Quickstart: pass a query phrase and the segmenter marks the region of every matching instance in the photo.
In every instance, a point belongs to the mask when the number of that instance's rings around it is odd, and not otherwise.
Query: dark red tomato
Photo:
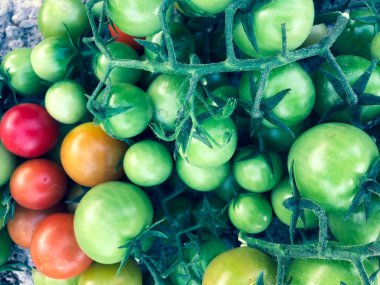
[[[47,217],[38,225],[32,238],[30,250],[32,260],[37,269],[49,277],[57,279],[66,279],[71,278],[80,274],[88,268],[93,261],[85,255],[79,247],[75,238],[73,225],[74,219],[74,215],[65,213],[60,214],[54,214]]]
[[[14,214],[13,219],[10,219],[7,224],[8,232],[13,242],[20,246],[24,248],[29,248],[32,238],[32,236],[38,224],[44,219],[51,214],[61,212],[65,212],[65,206],[60,204],[45,210],[33,210],[25,208],[19,205],[16,205]]]
[[[36,104],[30,103],[15,105],[5,113],[0,123],[0,138],[5,148],[16,155],[27,158],[32,158],[40,156],[48,152],[55,144],[58,138],[59,130],[59,125],[48,113],[44,108]]]
[[[42,210],[50,208],[59,202],[64,196],[67,190],[67,177],[62,167],[52,161],[45,159],[33,159],[25,162],[18,166],[11,177],[10,184],[10,191],[12,196],[17,203],[26,208],[36,210]]]
[[[142,51],[143,49],[143,47],[135,41],[135,37],[129,35],[121,31],[116,25],[112,26],[113,25],[108,25],[108,28],[110,33],[113,38],[116,38],[115,41],[124,43],[133,48],[137,51]],[[139,39],[144,39],[142,38],[136,38]]]

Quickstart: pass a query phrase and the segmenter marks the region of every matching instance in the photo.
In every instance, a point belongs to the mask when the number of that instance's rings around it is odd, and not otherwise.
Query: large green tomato
[[[161,30],[161,23],[158,14],[163,1],[161,0],[138,1],[132,0],[106,0],[106,4],[108,8],[112,21],[117,25],[120,30],[129,35],[136,37],[143,37],[155,34],[156,33]],[[171,15],[171,12],[167,13]]]
[[[97,262],[105,264],[111,264],[120,262],[126,253],[125,250],[118,248],[134,238],[150,225],[153,219],[153,208],[151,202],[146,194],[138,187],[128,183],[112,181],[97,185],[88,192],[81,200],[76,210],[74,220],[74,226],[75,236],[80,247],[90,258]]]
[[[194,166],[189,163],[183,157],[178,157],[176,163],[176,168],[178,175],[185,184],[191,188],[195,190],[204,192],[213,190],[220,186],[224,181],[227,177],[230,171],[230,164],[226,163],[219,166],[208,168],[202,168]]]
[[[339,123],[326,123],[314,127],[301,134],[294,143],[289,153],[288,160],[288,169],[290,169],[294,160],[294,177],[301,196],[314,202],[329,212],[334,211],[347,211],[355,194],[358,190],[360,181],[375,161],[379,154],[377,147],[369,135],[357,128],[347,124]]]
[[[63,37],[53,37],[42,40],[38,45],[33,48],[31,55],[31,61],[33,69],[38,76],[46,81],[54,83],[67,78],[75,68],[77,61],[78,53],[67,38]]]
[[[290,89],[289,93],[283,98],[273,110],[273,112],[282,122],[288,126],[294,126],[299,124],[309,116],[313,108],[315,100],[315,90],[313,82],[308,73],[297,63],[292,63],[273,69],[270,73],[264,91],[263,100],[271,98],[280,92],[286,89]],[[246,102],[252,102],[252,98],[250,92],[249,73],[244,73],[244,74],[240,82],[239,94],[240,98]],[[253,71],[252,73],[254,81],[258,83],[260,76],[260,71]],[[269,127],[273,127],[275,126],[266,120],[264,120],[262,125]]]
[[[33,69],[31,61],[32,48],[18,48],[6,54],[1,63],[1,67],[2,71],[6,76],[11,87],[19,94],[25,96],[32,96],[39,95],[45,91],[46,89],[41,83],[42,80],[38,77]]]
[[[287,199],[293,196],[291,187],[289,182],[289,178],[287,175],[271,192],[271,201],[273,209],[276,215],[280,221],[289,226],[290,224],[292,212],[288,209],[283,206],[283,202]],[[318,227],[318,218],[313,212],[309,210],[305,210],[305,226],[302,221],[299,217],[296,224],[296,228],[301,228],[312,229]]]
[[[219,255],[213,259],[206,269],[203,280],[202,285],[212,285],[251,284],[255,284],[261,271],[263,272],[265,285],[272,285],[276,284],[276,263],[270,256],[258,250],[247,247],[241,247],[239,248],[234,248]]]
[[[132,145],[127,151],[124,157],[123,164],[124,170],[127,176],[134,184],[145,187],[149,187],[158,185],[162,183],[167,179],[168,179],[172,171],[173,163],[171,155],[168,149],[161,142],[150,140],[142,140]]]
[[[121,67],[115,67],[111,72],[108,78],[111,80],[111,84],[124,83],[129,83],[133,84],[137,82],[140,78],[142,71],[138,69],[125,68]],[[140,58],[137,52],[131,47],[124,43],[115,41],[108,44],[107,47],[111,54],[114,59],[122,59],[139,60]],[[107,59],[103,54],[99,53],[95,58],[94,56],[93,67],[95,74],[100,81],[103,78],[106,72],[109,63]]]
[[[85,272],[81,274],[79,280],[78,285],[136,285],[142,285],[142,276],[141,272],[139,268],[134,260],[129,259],[118,274],[117,272],[120,264],[104,265],[106,264],[93,263]]]
[[[68,30],[73,40],[76,40],[88,30],[89,26],[85,5],[79,0],[45,0],[42,4],[38,16],[38,28],[44,38],[55,37],[63,37],[67,36],[67,30]],[[66,31],[65,24],[67,28]]]
[[[13,243],[8,233],[7,228],[4,228],[0,230],[0,246],[1,244],[0,251],[0,267],[6,263],[11,253]]]
[[[326,62],[321,65],[319,70],[314,77],[314,81],[316,89],[316,96],[315,109],[321,116],[331,108],[342,101],[341,97],[336,92],[332,85],[327,78],[320,70],[324,70],[336,75],[336,71]],[[351,87],[369,67],[372,63],[368,60],[361,57],[350,55],[343,56],[338,56],[336,59]],[[365,93],[369,93],[380,97],[380,67],[376,66],[365,89]],[[380,114],[380,105],[375,105],[371,106],[360,106],[360,114],[362,122],[367,122]],[[335,121],[346,122],[350,122],[350,114],[346,108],[345,110],[337,112],[331,116],[331,120]]]
[[[237,132],[235,124],[231,118],[220,119],[211,117],[204,121],[201,125],[204,129],[218,144],[211,142],[212,148],[211,148],[202,142],[192,137],[190,140],[187,154],[189,163],[195,166],[203,168],[217,167],[229,161],[236,149],[237,143]],[[180,152],[181,156],[185,156],[184,151],[181,147]],[[226,141],[227,134],[231,138]]]
[[[371,202],[368,213],[368,218],[366,216],[363,205],[357,206],[346,220],[344,220],[346,213],[334,212],[328,214],[328,224],[331,232],[335,238],[343,244],[352,245],[363,245],[378,240],[380,232],[380,200],[376,195]]]
[[[17,160],[15,155],[11,153],[5,148],[1,142],[0,143],[0,159],[1,163],[0,170],[0,186],[3,186],[9,180],[14,169],[15,169]]]
[[[42,273],[36,269],[35,268],[32,272],[32,277],[34,285],[76,285],[78,284],[79,276],[74,277],[69,279],[54,279],[47,276]]]
[[[259,193],[268,191],[275,187],[280,180],[283,172],[282,162],[278,154],[274,152],[267,152],[266,154],[256,153],[259,151],[254,148],[249,149],[245,148],[238,151],[233,162],[233,173],[236,181],[243,189],[254,192]]]
[[[274,55],[282,50],[282,24],[286,24],[287,50],[293,50],[299,47],[307,38],[312,28],[314,19],[314,6],[312,0],[273,0],[267,4],[254,7],[251,12],[253,16],[253,29],[259,51],[257,52],[249,40],[244,30],[241,18],[240,16],[236,16],[233,29],[233,38],[235,43],[243,52],[252,57],[262,57]]]
[[[108,101],[106,103],[106,111],[119,108],[132,107],[115,115],[102,117],[102,124],[108,124],[112,132],[116,135],[122,138],[130,138],[139,134],[145,130],[152,119],[153,109],[152,102],[147,94],[139,88],[127,83],[121,83],[110,86]],[[103,100],[101,98],[106,93],[102,92],[98,100],[99,101]]]
[[[311,259],[296,259],[289,266],[286,279],[287,281],[292,279],[291,285],[340,285],[342,281],[347,285],[353,285],[362,284],[359,274],[355,267],[348,261],[331,260]],[[365,268],[369,276],[378,269],[378,263],[374,260],[365,260],[364,263]],[[376,285],[380,284],[379,277],[372,284]]]

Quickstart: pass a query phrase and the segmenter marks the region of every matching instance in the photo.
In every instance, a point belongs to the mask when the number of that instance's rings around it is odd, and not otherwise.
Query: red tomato
[[[66,279],[71,278],[80,274],[88,268],[92,262],[92,260],[84,254],[78,245],[75,238],[73,225],[74,217],[72,214],[63,213],[59,214],[53,214],[44,219],[37,227],[33,236],[30,249],[32,261],[38,270],[49,277],[57,279]]]
[[[67,188],[67,177],[63,169],[55,162],[45,159],[33,159],[25,162],[18,166],[11,177],[10,184],[10,192],[15,201],[22,206],[29,209],[38,210],[48,209],[58,203],[65,195]]]
[[[51,214],[61,212],[65,212],[65,207],[61,203],[51,208],[44,210],[35,210],[27,209],[19,205],[16,205],[14,214],[13,219],[10,219],[7,224],[8,232],[12,240],[18,245],[24,248],[29,248],[32,238],[32,236],[38,224],[44,219]]]
[[[5,113],[0,123],[0,138],[4,147],[16,155],[27,158],[32,158],[40,156],[46,153],[53,148],[58,139],[59,129],[59,125],[48,113],[44,108],[36,104],[30,103],[15,105]]]
[[[121,42],[126,44],[133,48],[137,51],[142,51],[143,49],[143,47],[134,40],[135,38],[123,32],[122,32],[115,24],[113,29],[112,25],[108,25],[108,28],[112,37],[117,39],[115,39],[115,41]],[[142,38],[136,38],[138,39],[144,39]]]

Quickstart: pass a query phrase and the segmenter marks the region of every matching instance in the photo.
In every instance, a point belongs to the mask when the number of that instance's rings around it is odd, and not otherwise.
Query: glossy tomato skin
[[[288,160],[288,169],[290,169],[294,160],[294,177],[301,197],[308,199],[318,204],[328,212],[335,211],[347,211],[350,204],[354,196],[358,190],[358,186],[361,178],[369,169],[377,158],[379,154],[376,144],[372,141],[371,137],[361,130],[353,126],[341,123],[328,123],[318,125],[304,132],[296,141],[293,145],[289,153]]]
[[[120,264],[115,264],[107,265],[94,262],[85,272],[81,274],[79,280],[78,285],[122,285],[126,284],[131,285],[142,285],[142,275],[140,270],[138,266],[134,260],[129,259],[118,275],[117,272]]]
[[[219,285],[242,284],[255,284],[260,273],[262,271],[264,275],[264,285],[272,285],[276,284],[276,263],[270,256],[258,250],[247,247],[241,247],[232,249],[221,254],[214,258],[207,267],[203,278],[202,285]]]
[[[314,285],[337,284],[342,284],[341,281],[348,285],[354,285],[362,283],[358,272],[351,263],[347,261],[331,260],[309,259],[298,259],[291,262],[288,269],[286,280],[292,279],[291,285]],[[369,276],[377,270],[376,260],[364,260],[364,265],[366,272]],[[378,277],[373,284],[380,284]]]
[[[286,89],[290,89],[289,93],[281,100],[273,110],[273,113],[285,124],[290,127],[300,124],[308,117],[312,110],[315,102],[315,90],[313,82],[308,73],[297,63],[292,63],[274,69],[270,73],[264,91],[263,100],[271,98],[280,92]],[[252,98],[250,93],[249,80],[249,73],[245,72],[240,82],[239,93],[239,97],[246,102],[252,102]],[[252,73],[254,80],[257,84],[260,76],[260,72],[254,70]],[[266,120],[264,120],[262,124],[267,127],[277,127]]]
[[[122,177],[123,171],[119,164],[123,157],[127,148],[126,144],[110,137],[99,127],[90,122],[79,125],[68,133],[63,142],[61,148],[61,159],[62,165],[69,177],[77,183],[84,186],[91,187],[104,182],[118,179]]]
[[[341,99],[325,75],[320,71],[324,70],[336,75],[336,71],[326,62],[321,65],[319,70],[314,77],[314,81],[316,89],[316,98],[315,109],[320,116],[321,116],[331,108],[341,102]],[[368,69],[371,64],[369,60],[361,57],[350,55],[337,56],[336,59],[350,85],[353,86],[362,74]],[[376,96],[380,96],[380,67],[376,66],[365,89],[365,93],[372,94]],[[367,122],[380,114],[380,106],[378,105],[360,106],[360,117],[363,123]],[[333,114],[330,119],[331,121],[350,122],[350,114],[347,109],[342,110]]]
[[[79,247],[74,235],[74,217],[72,214],[62,213],[60,214],[53,214],[44,219],[37,227],[33,235],[30,250],[32,260],[37,269],[49,277],[57,279],[66,279],[74,277],[85,271],[90,265],[92,261]]]
[[[78,284],[79,276],[67,279],[57,279],[51,278],[45,275],[39,271],[35,269],[32,272],[32,277],[34,285],[76,285]]]
[[[17,203],[26,208],[34,210],[42,210],[50,208],[59,202],[64,196],[67,190],[67,177],[61,166],[52,161],[46,159],[42,159],[34,159],[28,160],[17,167],[11,177],[10,184],[10,193]]]
[[[120,67],[115,67],[111,72],[108,78],[110,79],[112,84],[123,83],[129,83],[133,84],[139,81],[142,71],[137,69],[126,68]],[[114,41],[108,44],[107,47],[112,55],[113,59],[122,59],[139,60],[140,58],[136,51],[128,45],[123,43]],[[109,62],[103,54],[99,53],[94,57],[93,66],[94,71],[96,76],[101,81],[106,72]]]
[[[150,225],[153,219],[153,208],[151,202],[146,194],[141,189],[134,185],[128,183],[111,181],[98,185],[90,190],[81,200],[76,210],[74,223],[75,235],[79,245],[84,252],[95,261],[104,264],[113,264],[121,261],[126,252],[118,247],[125,244],[129,240],[134,238]]]
[[[143,49],[143,47],[135,41],[135,37],[129,36],[131,35],[126,34],[119,29],[116,25],[113,25],[113,27],[110,23],[108,26],[108,29],[111,35],[111,37],[115,38],[115,41],[124,43],[131,47],[137,51],[142,51]],[[144,39],[142,38],[137,38],[140,39]]]
[[[257,194],[242,194],[235,198],[229,206],[228,211],[229,217],[232,223],[238,230],[253,234],[262,232],[268,228],[272,220],[272,208],[267,198],[261,195]]]
[[[32,48],[18,48],[6,54],[3,59],[1,63],[1,68],[4,73],[8,77],[11,87],[19,94],[25,96],[37,96],[41,94],[46,89],[41,83],[41,79],[37,76],[32,67],[31,58]]]
[[[11,253],[13,243],[10,237],[6,228],[2,228],[4,229],[0,229],[0,245],[1,243],[0,252],[0,266],[1,266],[6,263]]]
[[[43,210],[33,210],[25,208],[19,205],[16,205],[14,214],[13,218],[8,221],[7,226],[8,232],[10,236],[14,243],[24,248],[28,249],[30,246],[33,234],[36,228],[40,222],[51,214],[61,212],[65,212],[65,208],[61,203],[50,208]]]
[[[159,185],[169,178],[173,168],[173,162],[172,157],[167,147],[158,141],[148,140],[142,140],[132,145],[127,151],[124,157],[123,164],[124,171],[129,179],[135,184],[139,186],[148,187]]]
[[[254,31],[259,50],[259,52],[256,51],[250,42],[244,30],[242,22],[240,17],[235,17],[233,32],[233,38],[236,45],[246,54],[252,57],[263,57],[272,55],[281,52],[282,44],[282,34],[281,25],[286,24],[287,50],[293,50],[299,47],[306,39],[311,31],[314,19],[314,6],[312,0],[292,0],[286,1],[276,0],[252,9]],[[270,34],[270,40],[267,39]]]
[[[38,14],[38,28],[44,38],[57,37],[67,37],[67,30],[69,31],[71,38],[75,41],[89,29],[89,22],[87,16],[85,5],[79,0],[47,0],[43,2]],[[66,31],[65,24],[67,28]]]
[[[19,156],[27,158],[32,158],[40,156],[46,153],[53,148],[58,138],[59,130],[59,125],[48,113],[44,108],[36,104],[28,103],[27,103],[14,106],[5,113],[0,123],[0,135],[1,141],[4,147],[11,152]]]
[[[16,158],[13,154],[6,149],[0,141],[0,160],[2,163],[0,169],[0,186],[2,186],[6,183],[7,183],[11,176],[16,166],[17,159]]]
[[[289,176],[285,176],[281,181],[271,192],[271,202],[274,212],[280,221],[289,226],[290,224],[292,212],[283,206],[283,202],[287,199],[293,196],[291,187],[289,181]],[[309,210],[305,210],[305,226],[299,217],[296,224],[296,228],[301,228],[312,229],[318,227],[318,218],[313,212]]]

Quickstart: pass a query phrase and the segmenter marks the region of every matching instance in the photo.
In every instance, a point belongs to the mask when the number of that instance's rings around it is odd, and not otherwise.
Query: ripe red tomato
[[[134,40],[136,38],[135,37],[129,35],[123,32],[115,25],[114,24],[114,28],[112,25],[108,25],[108,28],[110,33],[113,38],[116,38],[115,41],[124,43],[131,47],[137,51],[142,51],[143,49],[143,47]],[[138,39],[144,39],[142,38],[137,38]]]
[[[25,162],[18,166],[11,177],[10,184],[10,191],[12,196],[18,204],[28,209],[39,210],[47,209],[58,203],[64,196],[67,190],[67,177],[63,169],[55,162],[45,159],[33,159]]]
[[[27,158],[32,158],[40,156],[46,153],[53,148],[58,138],[59,130],[59,125],[48,113],[44,108],[36,104],[30,103],[15,105],[5,113],[0,123],[0,138],[5,148],[16,155]]]
[[[37,269],[49,277],[57,279],[67,279],[78,275],[85,271],[93,261],[85,255],[79,247],[75,238],[73,225],[74,217],[72,214],[62,213],[60,214],[53,214],[46,218],[38,225],[32,238],[30,250],[32,260]]]

